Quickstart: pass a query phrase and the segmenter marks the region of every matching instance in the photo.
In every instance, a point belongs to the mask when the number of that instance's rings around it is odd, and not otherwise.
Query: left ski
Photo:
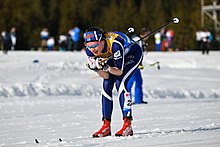
[[[138,103],[132,102],[131,105],[144,104],[148,104],[148,102],[146,101],[142,101],[144,102]]]

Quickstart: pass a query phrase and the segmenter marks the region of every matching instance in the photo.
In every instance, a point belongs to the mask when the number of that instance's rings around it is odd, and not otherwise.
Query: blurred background
[[[66,51],[82,50],[83,46],[83,34],[86,29],[92,26],[100,27],[108,31],[119,31],[126,32],[129,27],[134,27],[138,35],[141,29],[145,28],[148,32],[152,31],[169,22],[175,17],[180,18],[180,23],[177,25],[169,25],[164,32],[171,31],[167,34],[172,36],[172,45],[165,46],[167,42],[160,41],[161,46],[163,45],[166,47],[158,49],[163,51],[174,50],[198,50],[199,48],[196,33],[199,31],[209,31],[210,36],[209,41],[210,49],[215,50],[219,50],[220,48],[219,24],[220,16],[219,0],[144,0],[111,0],[107,1],[103,0],[0,0],[0,18],[1,44],[1,50],[3,47],[4,36],[11,35],[11,50],[68,50]],[[148,50],[155,51],[156,49],[155,44],[156,36],[152,36],[148,38]],[[162,31],[159,39],[163,38]],[[73,37],[78,34],[75,39]],[[73,43],[74,41],[78,44]]]

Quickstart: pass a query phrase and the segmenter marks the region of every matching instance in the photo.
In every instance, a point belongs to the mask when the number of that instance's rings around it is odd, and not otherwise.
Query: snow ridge
[[[100,92],[94,92],[97,91],[101,91],[89,85],[79,85],[81,86],[73,85],[62,85],[60,84],[56,85],[52,84],[36,83],[29,83],[27,84],[20,84],[8,85],[6,86],[0,85],[0,97],[26,97],[45,96],[87,96],[100,95]]]
[[[0,76],[0,97],[6,98],[9,97],[56,96],[100,96],[101,90],[101,83],[100,79],[96,78],[96,74],[92,71],[88,70],[85,65],[86,61],[85,52],[79,52],[74,53],[55,52],[13,52],[6,56],[2,56],[1,59],[0,69],[3,71]],[[214,52],[208,56],[203,56],[199,53],[195,52],[159,53],[152,52],[148,56],[144,58],[143,64],[146,65],[144,70],[142,70],[144,89],[144,98],[220,98],[219,72],[220,66],[215,63],[219,63],[219,52]],[[155,67],[147,67],[148,63],[152,63],[158,60],[160,58],[161,70],[159,70]],[[39,62],[32,62],[36,60]]]
[[[72,84],[72,85],[57,84],[35,83],[29,83],[25,84],[17,83],[18,84],[6,85],[0,85],[0,97],[5,97],[3,98],[12,97],[26,97],[47,96],[97,96],[99,97],[101,92],[101,88],[97,86],[94,86],[86,84],[76,85]],[[200,98],[220,98],[220,89],[213,89],[209,91],[202,90],[198,90],[176,89],[155,89],[151,90],[147,89],[144,89],[144,97],[147,98]],[[117,92],[114,92],[115,95],[117,95]]]

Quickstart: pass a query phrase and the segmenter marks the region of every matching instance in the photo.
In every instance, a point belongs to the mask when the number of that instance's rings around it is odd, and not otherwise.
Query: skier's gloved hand
[[[98,69],[102,69],[103,71],[108,72],[110,67],[106,62],[107,59],[105,58],[97,58],[96,61],[96,65]]]
[[[91,70],[97,71],[98,69],[96,65],[96,58],[94,57],[88,57],[87,60],[88,63],[85,65]]]
[[[98,69],[103,69],[103,67],[107,64],[105,63],[106,59],[107,58],[97,58],[96,61],[96,65]]]

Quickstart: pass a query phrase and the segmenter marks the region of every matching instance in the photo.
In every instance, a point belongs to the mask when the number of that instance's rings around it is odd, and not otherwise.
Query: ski
[[[86,137],[81,136],[80,137],[72,138],[62,138],[60,137],[56,139],[45,140],[41,140],[37,138],[34,139],[34,142],[37,144],[41,145],[45,146],[43,145],[55,146],[68,143],[76,142],[80,140],[84,140],[93,139],[92,136],[84,136]]]
[[[34,139],[36,144],[40,144],[41,142],[36,138]],[[58,142],[62,142],[63,140],[60,138],[57,139]]]
[[[148,102],[146,101],[142,101],[144,102],[138,103],[132,102],[131,105],[135,105],[142,104],[148,104]]]

